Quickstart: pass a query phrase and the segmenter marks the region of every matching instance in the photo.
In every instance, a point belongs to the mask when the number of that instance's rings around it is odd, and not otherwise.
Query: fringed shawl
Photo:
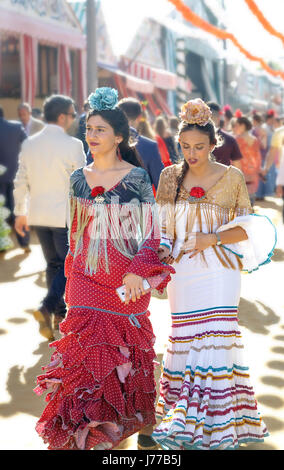
[[[159,239],[160,235],[158,217],[156,212],[155,201],[149,176],[143,168],[134,167],[112,188],[104,193],[101,203],[91,196],[92,191],[87,183],[82,167],[71,174],[70,201],[70,222],[69,241],[70,251],[75,255],[84,253],[83,260],[86,265],[85,272],[92,274],[96,272],[98,266],[104,266],[105,270],[109,273],[109,250],[111,246],[131,261],[143,244],[153,237]]]
[[[132,204],[114,204],[96,203],[95,201],[72,196],[70,200],[71,212],[71,225],[70,238],[69,242],[74,251],[74,256],[82,252],[83,245],[87,249],[86,262],[86,272],[92,274],[97,271],[98,264],[103,264],[107,273],[109,271],[109,266],[108,247],[111,243],[117,251],[130,260],[135,256],[145,242],[154,237],[159,239],[160,235],[158,219],[155,205],[150,203]]]
[[[251,206],[244,178],[241,172],[232,166],[228,167],[224,174],[205,194],[205,198],[198,202],[191,202],[189,199],[189,194],[182,184],[176,204],[175,201],[178,185],[178,178],[182,171],[182,165],[178,164],[164,169],[161,175],[156,199],[158,208],[162,236],[172,241],[173,247],[173,252],[177,236],[177,227],[183,217],[182,225],[185,227],[185,241],[194,228],[198,227],[197,231],[208,233],[214,233],[213,227],[219,227],[233,220],[236,216],[246,215],[251,213]],[[223,247],[215,246],[214,251],[221,264],[225,267],[235,269],[234,265]],[[241,262],[236,255],[237,265],[241,269]],[[177,263],[183,254],[181,251],[176,259]],[[201,253],[202,257],[205,262],[205,254]]]

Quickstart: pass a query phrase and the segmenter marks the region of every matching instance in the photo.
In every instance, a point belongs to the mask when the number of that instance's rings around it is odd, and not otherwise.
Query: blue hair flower
[[[97,88],[93,94],[92,92],[88,98],[88,101],[91,108],[97,110],[97,111],[108,110],[114,109],[117,104],[118,100],[118,92],[116,89],[107,87],[100,87],[102,88]]]

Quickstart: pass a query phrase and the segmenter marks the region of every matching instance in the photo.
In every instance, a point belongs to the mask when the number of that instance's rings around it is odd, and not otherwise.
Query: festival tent
[[[175,90],[177,85],[177,78],[175,73],[167,70],[162,56],[160,44],[161,40],[161,26],[149,19],[144,19],[125,55],[117,58],[114,56],[109,32],[107,28],[100,1],[96,3],[96,27],[98,78],[99,86],[114,86],[119,90],[120,98],[128,96],[136,97],[140,100],[148,100],[151,112],[155,115],[158,109],[169,115],[173,112],[170,108],[167,101],[167,94],[169,90]],[[86,32],[86,2],[69,1],[84,31]],[[139,56],[139,60],[133,59]]]
[[[85,54],[86,46],[86,40],[81,27],[74,13],[66,1],[46,2],[39,1],[25,2],[14,0],[2,0],[0,4],[0,42],[1,46],[0,77],[0,98],[16,98],[34,105],[36,97],[41,98],[51,93],[57,92],[73,96],[80,105],[86,94]]]

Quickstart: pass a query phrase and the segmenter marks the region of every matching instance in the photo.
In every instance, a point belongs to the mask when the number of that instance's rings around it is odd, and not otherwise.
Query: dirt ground
[[[36,421],[44,409],[44,397],[37,397],[32,390],[35,386],[36,376],[42,372],[40,368],[49,362],[51,351],[47,342],[38,334],[38,327],[32,315],[33,310],[38,306],[45,292],[45,265],[41,250],[34,234],[32,234],[31,254],[25,254],[15,243],[15,248],[0,256],[0,300],[1,308],[0,341],[1,366],[0,371],[0,450],[39,450],[47,448],[34,430]],[[271,435],[263,443],[245,446],[241,449],[284,450],[284,312],[284,287],[283,283],[284,273],[284,232],[281,215],[282,202],[274,198],[269,198],[256,207],[257,212],[269,216],[277,226],[278,240],[272,262],[254,273],[242,275],[242,292],[239,316],[246,356],[260,411]],[[170,312],[167,300],[152,298],[150,307],[153,326],[157,337],[156,352],[160,363],[167,341],[167,337],[170,325]],[[136,449],[136,436],[132,436],[120,445],[120,449]],[[157,383],[160,374],[159,367],[156,372]]]

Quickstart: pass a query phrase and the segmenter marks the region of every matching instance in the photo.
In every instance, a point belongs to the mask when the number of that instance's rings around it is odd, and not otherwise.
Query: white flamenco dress
[[[252,214],[246,186],[241,172],[233,167],[229,167],[223,176],[206,194],[201,202],[190,202],[188,192],[182,186],[177,203],[173,206],[168,195],[176,192],[173,184],[180,169],[178,164],[163,171],[157,196],[161,217],[163,243],[171,247],[176,273],[167,287],[172,317],[172,325],[167,350],[164,356],[160,385],[160,395],[157,407],[157,416],[162,420],[152,435],[165,450],[192,449],[236,449],[240,443],[262,441],[269,434],[258,411],[248,369],[244,360],[242,338],[238,326],[238,307],[240,298],[241,270],[251,272],[269,261],[276,243],[276,231],[268,217]],[[248,240],[226,246],[208,248],[201,254],[189,259],[189,255],[180,249],[190,233],[198,232],[209,233],[220,232],[240,225],[247,232]]]

